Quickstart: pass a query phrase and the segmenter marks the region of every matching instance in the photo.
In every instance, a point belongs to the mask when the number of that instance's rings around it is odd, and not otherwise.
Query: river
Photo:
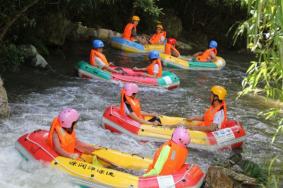
[[[84,80],[74,76],[74,65],[81,59],[87,60],[89,45],[84,43],[78,44],[67,44],[64,48],[59,50],[47,59],[50,64],[57,72],[37,70],[29,67],[23,67],[20,72],[7,74],[3,76],[8,94],[11,110],[11,117],[7,120],[1,120],[0,139],[0,187],[22,188],[77,187],[68,182],[64,175],[36,163],[23,160],[14,147],[17,138],[23,134],[38,129],[48,129],[51,121],[63,107],[74,107],[82,114],[77,129],[78,137],[88,142],[146,156],[152,156],[157,146],[152,143],[140,143],[134,139],[125,135],[113,134],[100,127],[101,117],[106,106],[119,102],[119,86],[99,80]],[[222,71],[197,71],[171,70],[181,77],[181,87],[172,91],[143,87],[138,95],[141,100],[143,109],[147,111],[155,111],[161,114],[180,116],[200,115],[208,105],[210,86],[217,84],[225,86],[228,91],[227,103],[229,117],[243,122],[248,134],[243,152],[244,157],[260,164],[276,155],[282,155],[283,142],[281,138],[274,146],[270,144],[272,135],[275,130],[274,123],[258,117],[256,113],[266,108],[261,102],[250,98],[243,98],[236,101],[237,92],[241,91],[241,81],[245,75],[245,71],[248,66],[248,58],[234,52],[227,52],[224,56],[228,64]],[[108,48],[104,51],[109,59],[119,65],[128,66],[146,66],[145,58],[132,54],[127,54]],[[213,153],[204,151],[190,150],[189,162],[200,164],[204,170],[217,158],[221,160],[230,155],[228,151]]]

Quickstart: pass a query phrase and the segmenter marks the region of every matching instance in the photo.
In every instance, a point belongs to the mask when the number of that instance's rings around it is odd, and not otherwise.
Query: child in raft
[[[180,171],[185,163],[189,153],[187,147],[191,140],[188,132],[186,128],[181,127],[177,127],[173,133],[171,139],[163,144],[159,149],[157,149],[154,155],[153,162],[149,167],[147,171],[143,176],[145,177],[152,176],[156,176],[160,175],[161,176],[170,175],[172,174]]]
[[[122,73],[124,72],[120,70],[116,70],[110,67],[111,64],[112,66],[112,63],[108,62],[105,56],[102,52],[103,52],[104,43],[100,40],[93,40],[92,43],[93,48],[90,53],[90,61],[89,61],[91,65],[104,70],[114,73]]]
[[[73,159],[81,160],[85,160],[83,158],[83,154],[91,155],[93,151],[99,149],[99,148],[83,142],[79,140],[76,136],[75,128],[79,119],[79,113],[74,109],[70,108],[66,108],[56,117],[53,119],[48,136],[48,142],[51,148],[52,148],[61,156]]]
[[[186,125],[186,128],[199,131],[211,132],[222,128],[227,120],[227,109],[225,99],[227,92],[225,88],[221,86],[216,85],[211,88],[210,101],[211,106],[206,111],[203,116],[191,117],[186,120],[191,121],[197,121],[192,124],[194,125]]]
[[[192,59],[200,62],[208,62],[215,61],[216,59],[217,51],[217,47],[218,45],[216,41],[215,40],[211,40],[209,44],[209,49],[208,49],[204,51],[198,52],[193,55],[194,58]]]
[[[120,109],[120,113],[124,115],[126,114],[134,120],[142,124],[156,125],[157,126],[161,124],[161,122],[159,118],[157,116],[159,115],[155,113],[149,113],[141,110],[140,102],[139,101],[136,97],[137,92],[138,94],[139,89],[137,85],[133,83],[126,83],[124,87],[122,88],[121,93]],[[152,118],[148,120],[145,119],[145,116],[152,116]]]
[[[149,53],[148,57],[150,61],[150,65],[148,67],[144,68],[140,68],[134,67],[133,70],[147,72],[143,75],[156,78],[160,78],[162,75],[162,64],[160,59],[160,55],[158,51],[154,50]]]
[[[165,52],[163,53],[176,57],[180,57],[180,52],[176,49],[175,44],[176,46],[176,39],[172,38],[168,38],[167,42],[165,46]]]

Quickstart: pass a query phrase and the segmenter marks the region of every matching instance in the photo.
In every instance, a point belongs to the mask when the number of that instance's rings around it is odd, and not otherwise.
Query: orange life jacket
[[[176,57],[180,56],[180,53],[172,44],[166,43],[165,48],[165,54],[172,55],[175,53]]]
[[[125,90],[123,88],[121,91],[121,98],[120,109],[120,113],[123,115],[125,115],[125,102],[127,101],[130,105],[133,111],[139,118],[144,119],[144,117],[141,112],[141,108],[140,103],[138,99],[133,99],[133,98],[128,96],[125,94]],[[126,101],[123,99],[126,98]]]
[[[162,64],[160,60],[161,59],[156,59],[154,60],[153,60],[151,64],[147,67],[147,70],[148,74],[153,75],[154,75],[154,65],[157,64],[159,68],[159,70],[157,74],[157,76],[158,78],[162,76]]]
[[[215,108],[211,105],[209,109],[204,113],[204,121],[200,124],[203,126],[208,126],[212,124],[214,119],[215,114],[222,108],[223,108],[224,112],[224,117],[223,121],[221,125],[221,129],[222,127],[224,122],[227,121],[227,109],[225,101],[223,101],[221,105],[216,108]]]
[[[164,42],[161,40],[163,36],[165,40],[166,36],[166,32],[164,31],[162,32],[153,34],[150,39],[150,43],[153,44],[160,44]]]
[[[106,58],[105,55],[104,55],[100,52],[94,49],[92,49],[90,53],[90,64],[94,66],[96,66],[95,58],[97,57],[102,60],[105,64],[105,65],[109,66],[109,63]]]
[[[161,151],[163,147],[167,145],[171,148],[169,154],[168,158],[163,167],[159,175],[167,175],[175,173],[179,171],[185,163],[187,157],[189,152],[187,148],[179,145],[170,140],[162,145],[156,152],[153,159],[153,163],[149,166],[148,171],[149,171],[154,168],[155,163],[156,163]]]
[[[133,41],[134,39],[132,36],[132,30],[135,29],[136,31],[136,25],[132,23],[128,23],[124,29],[123,36],[123,38],[129,40]]]
[[[76,138],[75,130],[73,130],[72,134],[68,134],[61,126],[57,117],[53,120],[48,136],[48,144],[53,148],[54,148],[53,141],[53,137],[54,131],[56,132],[59,138],[59,139],[62,149],[64,149],[66,152],[73,153],[75,152]]]
[[[216,55],[217,55],[217,49],[215,48],[211,48],[206,50],[201,54],[196,57],[196,58],[198,61],[205,62],[210,61],[210,54],[213,53]]]

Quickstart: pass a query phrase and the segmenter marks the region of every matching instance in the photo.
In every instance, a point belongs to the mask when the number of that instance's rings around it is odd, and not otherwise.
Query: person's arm
[[[207,126],[202,126],[194,125],[196,126],[192,125],[187,125],[186,128],[197,131],[209,132],[217,130],[217,124],[212,123],[211,125]]]
[[[138,117],[134,112],[133,112],[128,115],[134,120],[142,124],[147,124],[154,125],[157,123],[147,121]]]
[[[199,52],[198,52],[194,54],[193,53],[193,57],[196,57],[202,54],[204,52],[201,51]]]
[[[167,145],[163,147],[154,166],[150,171],[143,175],[143,177],[154,176],[155,176],[159,175],[163,168],[163,167],[169,156],[170,150],[171,148]]]
[[[116,70],[110,67],[111,66],[106,66],[106,65],[102,68],[110,72],[120,74],[124,72],[117,70]]]
[[[180,56],[180,52],[174,47],[173,49],[172,47],[172,55],[176,57],[179,57]]]
[[[187,121],[203,121],[204,117],[203,119],[203,116],[194,116],[196,117],[191,117],[187,118]]]
[[[147,71],[147,68],[141,68],[133,67],[133,70],[138,71],[143,71],[143,72]]]
[[[52,136],[55,151],[61,156],[69,158],[75,159],[79,158],[79,155],[78,154],[74,154],[66,152],[64,149],[62,149],[59,138],[56,132],[54,132],[53,137]]]
[[[154,112],[151,113],[149,112],[142,111],[142,113],[141,111],[142,115],[147,116],[158,116],[158,114]]]
[[[99,149],[99,147],[96,147],[89,144],[83,142],[77,139],[76,142],[76,146],[75,146],[77,150],[83,153],[88,154],[92,154],[93,151]]]
[[[216,59],[216,54],[214,52],[210,52],[210,61],[215,61]]]

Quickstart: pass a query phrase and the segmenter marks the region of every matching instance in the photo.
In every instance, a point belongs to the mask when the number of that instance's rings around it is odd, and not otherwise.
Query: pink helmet
[[[177,144],[186,145],[190,143],[191,139],[189,135],[189,132],[183,127],[177,127],[173,133],[172,136],[172,141],[176,143]]]
[[[58,119],[60,123],[63,128],[71,128],[73,123],[77,121],[78,121],[80,115],[79,114],[75,109],[69,108],[64,109],[62,112],[61,111],[58,117]]]
[[[124,86],[125,92],[127,96],[131,96],[135,93],[138,93],[139,89],[139,88],[136,84],[132,83],[126,83]]]

